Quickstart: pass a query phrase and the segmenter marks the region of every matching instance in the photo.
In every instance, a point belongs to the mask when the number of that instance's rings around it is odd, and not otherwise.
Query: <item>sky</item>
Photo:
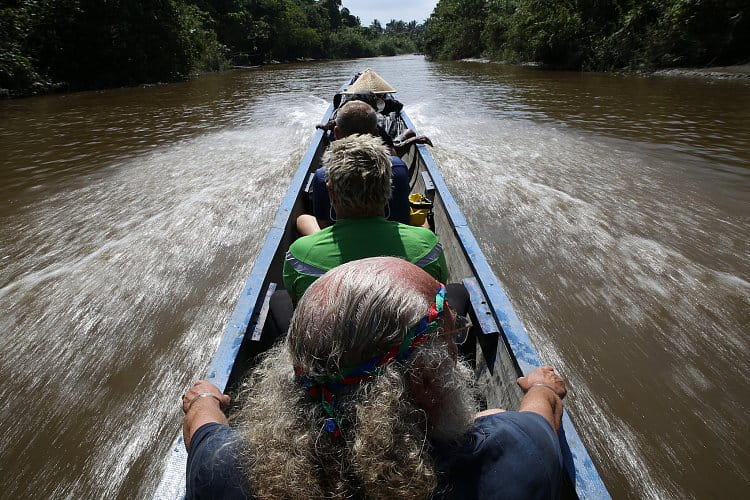
[[[416,20],[419,24],[429,17],[438,1],[436,0],[379,0],[374,1],[370,0],[342,0],[342,7],[348,8],[352,15],[359,17],[362,26],[369,26],[374,19],[378,19],[383,26],[392,19],[407,21]]]

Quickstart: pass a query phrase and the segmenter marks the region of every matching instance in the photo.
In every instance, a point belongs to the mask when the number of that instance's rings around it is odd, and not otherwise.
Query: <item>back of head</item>
[[[333,142],[324,160],[327,168],[326,180],[334,195],[333,202],[337,210],[354,211],[372,216],[381,215],[391,195],[391,180],[392,168],[388,152],[380,139],[369,135],[352,135]]]
[[[351,262],[331,270],[313,284],[302,297],[295,312],[286,341],[267,358],[249,381],[249,390],[243,405],[244,436],[249,446],[248,455],[251,492],[258,497],[370,497],[375,498],[428,497],[438,485],[438,476],[430,456],[430,438],[458,439],[468,427],[474,412],[471,369],[462,362],[455,363],[447,354],[444,338],[433,333],[402,363],[396,362],[385,365],[370,379],[335,389],[334,407],[341,433],[338,437],[326,431],[328,418],[319,399],[306,392],[291,372],[291,364],[306,377],[329,377],[385,354],[404,339],[410,329],[420,322],[433,302],[438,284],[421,269],[401,259],[380,257]],[[409,388],[416,364],[426,367],[433,379],[435,410],[420,407]]]
[[[349,101],[338,110],[335,122],[341,136],[344,137],[354,134],[372,134],[376,132],[377,128],[377,115],[375,110],[368,104],[362,101]]]
[[[393,344],[401,341],[408,328],[416,324],[426,312],[438,286],[435,280],[415,266],[402,259],[379,257],[346,263],[328,272],[308,289],[298,304],[289,330],[288,341],[294,362],[308,375],[314,376],[336,372],[341,367],[355,366],[384,352]]]

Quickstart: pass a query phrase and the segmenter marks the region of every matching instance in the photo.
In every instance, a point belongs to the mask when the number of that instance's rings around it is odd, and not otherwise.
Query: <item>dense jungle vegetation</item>
[[[348,58],[416,52],[422,26],[414,22],[390,21],[384,27],[376,20],[366,28],[337,0],[5,0],[0,7],[0,92],[9,95],[40,93],[55,89],[83,89],[179,80],[197,72],[223,69],[232,64],[248,65],[305,58]]]
[[[451,59],[483,57],[510,62],[537,62],[559,68],[592,70],[641,69],[647,70],[665,67],[724,65],[750,62],[750,0],[440,0],[425,26],[424,51],[430,58]]]

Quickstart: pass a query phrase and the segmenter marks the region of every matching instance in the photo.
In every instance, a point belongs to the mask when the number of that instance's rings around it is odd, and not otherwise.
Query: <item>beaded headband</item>
[[[446,304],[445,298],[446,292],[445,286],[441,282],[435,297],[435,302],[430,305],[428,312],[417,324],[409,329],[400,344],[395,344],[383,355],[375,357],[356,367],[343,369],[336,374],[314,377],[305,376],[300,366],[295,366],[294,370],[299,382],[312,398],[316,399],[320,398],[320,402],[327,416],[325,424],[326,431],[337,437],[341,436],[340,423],[335,414],[334,405],[334,393],[345,386],[356,385],[373,377],[380,373],[384,367],[394,362],[401,362],[410,356],[414,349],[427,340],[429,334],[437,329]]]

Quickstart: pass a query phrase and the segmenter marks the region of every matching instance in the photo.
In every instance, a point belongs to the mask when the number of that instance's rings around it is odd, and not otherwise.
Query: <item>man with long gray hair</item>
[[[477,413],[472,371],[457,355],[457,344],[466,339],[466,322],[451,309],[443,286],[419,268],[401,259],[381,257],[351,262],[335,268],[313,284],[299,302],[286,340],[271,351],[249,378],[231,427],[221,408],[230,401],[210,383],[200,380],[183,397],[185,443],[188,449],[187,480],[188,498],[428,498],[558,498],[563,463],[558,438],[566,385],[550,366],[539,368],[517,381],[525,394],[518,413],[495,409]]]

